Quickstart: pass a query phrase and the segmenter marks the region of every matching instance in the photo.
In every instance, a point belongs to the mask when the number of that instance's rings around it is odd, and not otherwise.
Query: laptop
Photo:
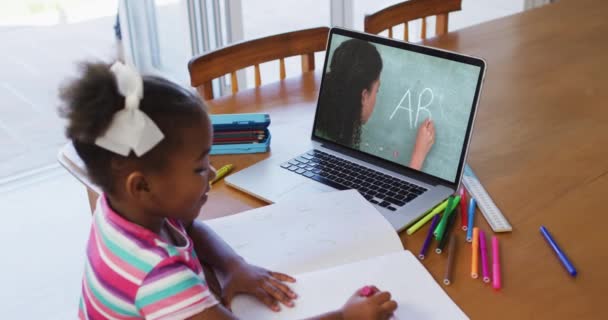
[[[301,152],[294,154],[274,154],[267,159],[229,176],[225,180],[228,185],[271,203],[315,193],[349,189],[356,189],[400,232],[456,191],[460,184],[485,71],[485,62],[479,58],[339,28],[332,28],[329,35],[323,73],[310,141],[301,146]]]

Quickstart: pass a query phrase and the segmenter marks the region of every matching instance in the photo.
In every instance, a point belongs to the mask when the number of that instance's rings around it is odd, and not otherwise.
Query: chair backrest
[[[403,41],[409,41],[408,31],[408,22],[422,18],[421,39],[426,39],[426,17],[436,15],[436,35],[441,35],[447,33],[448,29],[448,13],[461,10],[461,4],[462,0],[410,0],[393,5],[370,15],[365,15],[364,26],[365,32],[377,34],[387,29],[389,38],[393,38],[393,27],[404,23],[404,30]]]
[[[192,86],[198,89],[203,99],[209,100],[214,98],[211,84],[212,80],[227,74],[231,75],[232,94],[238,92],[239,88],[236,72],[241,69],[254,65],[255,83],[256,88],[261,85],[261,78],[259,64],[280,59],[280,80],[286,77],[284,58],[298,55],[302,56],[302,72],[315,70],[314,53],[325,50],[329,31],[328,27],[315,28],[280,34],[235,44],[198,56],[190,60],[188,67]]]

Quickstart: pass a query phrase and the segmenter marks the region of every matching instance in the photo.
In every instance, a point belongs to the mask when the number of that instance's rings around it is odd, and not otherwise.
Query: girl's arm
[[[233,314],[221,305],[217,305],[187,319],[188,320],[237,320],[238,318]],[[342,314],[338,311],[334,311],[315,317],[307,319],[305,320],[343,320]]]
[[[241,257],[209,227],[203,223],[195,220],[188,227],[188,233],[192,240],[197,255],[202,265],[207,265],[217,272],[217,277],[213,274],[205,273],[210,277],[207,282],[214,292],[221,296],[223,304],[229,307],[234,296],[241,293],[249,294],[255,297],[271,309],[276,311],[280,310],[279,303],[289,307],[293,307],[293,301],[297,296],[284,282],[295,282],[295,279],[285,274],[271,271],[249,264]]]
[[[205,262],[221,273],[227,273],[231,268],[235,267],[244,262],[244,260],[224,241],[210,228],[200,221],[195,220],[186,226],[189,235],[192,240],[197,255],[200,258],[204,257]]]
[[[361,295],[361,291],[357,290],[348,300],[342,308],[320,315],[305,320],[343,320],[366,319],[376,320],[383,319],[389,319],[390,317],[397,308],[397,303],[391,299],[390,293],[386,292],[382,292],[374,286],[372,286],[373,290],[371,296],[365,296]],[[220,304],[206,310],[195,316],[188,319],[190,320],[232,320],[237,318]]]

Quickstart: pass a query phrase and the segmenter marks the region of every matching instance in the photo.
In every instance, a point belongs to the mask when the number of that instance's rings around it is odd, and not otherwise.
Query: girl
[[[337,107],[320,109],[319,120],[319,127],[324,128],[320,134],[329,138],[343,145],[358,148],[361,134],[361,126],[367,122],[371,116],[375,107],[377,93],[380,86],[380,74],[382,70],[382,60],[375,46],[363,40],[351,39],[340,44],[333,54],[330,65],[330,71],[326,77],[320,97],[322,103]],[[419,127],[413,152],[409,165],[412,169],[421,170],[424,161],[434,142],[435,131],[434,124],[430,119],[426,119]],[[341,108],[336,106],[346,106]]]
[[[85,163],[89,177],[103,190],[95,212],[88,244],[79,311],[79,319],[235,319],[228,309],[232,298],[240,293],[253,295],[275,311],[280,311],[279,303],[292,308],[297,295],[284,283],[295,281],[292,277],[248,264],[211,230],[196,219],[209,191],[209,182],[216,174],[209,161],[212,133],[212,126],[201,100],[177,85],[157,77],[142,77],[132,68],[118,62],[111,66],[103,64],[84,64],[81,77],[62,90],[62,114],[68,121],[66,134]],[[319,316],[314,319],[388,319],[397,306],[388,293],[377,290],[368,298],[354,294],[341,309]],[[202,264],[210,266],[219,276],[221,292],[214,296],[205,279]]]

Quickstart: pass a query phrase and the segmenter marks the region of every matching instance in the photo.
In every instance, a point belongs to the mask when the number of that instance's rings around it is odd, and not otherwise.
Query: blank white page
[[[348,263],[403,250],[402,244],[396,232],[387,220],[368,202],[357,191],[349,190],[316,194],[271,205],[230,216],[206,221],[211,228],[249,262],[276,271],[292,274],[307,272]]]
[[[387,255],[332,268],[303,274],[296,276],[297,282],[290,286],[300,295],[295,301],[296,306],[292,309],[281,305],[282,311],[274,312],[250,296],[236,296],[232,304],[232,310],[241,319],[255,320],[290,319],[302,319],[341,308],[349,297],[358,289],[366,285],[372,284],[383,290],[391,292],[393,299],[398,302],[398,307],[393,318],[401,320],[436,320],[455,320],[468,318],[435,281],[415,256],[407,250]]]

